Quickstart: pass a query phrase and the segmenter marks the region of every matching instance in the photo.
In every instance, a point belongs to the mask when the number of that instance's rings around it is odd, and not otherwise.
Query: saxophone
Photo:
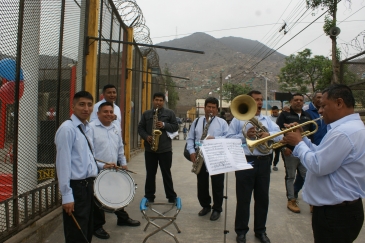
[[[204,158],[202,153],[200,149],[200,147],[199,146],[195,154],[197,154],[195,162],[193,163],[191,172],[192,172],[198,175],[200,172],[202,166],[204,162]],[[204,128],[203,133],[201,137],[201,140],[207,139],[206,138],[210,124],[212,120],[212,113],[209,113],[209,119],[207,123]]]
[[[152,133],[152,137],[151,150],[153,151],[157,151],[158,149],[159,141],[159,137],[160,137],[162,133],[158,128],[157,130],[156,124],[158,120],[158,105],[153,116]]]

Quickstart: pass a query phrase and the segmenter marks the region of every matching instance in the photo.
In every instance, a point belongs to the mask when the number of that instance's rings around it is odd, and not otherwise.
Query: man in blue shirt
[[[299,158],[307,169],[307,173],[304,187],[303,196],[304,201],[313,205],[312,226],[315,243],[339,242],[344,243],[353,242],[357,237],[362,227],[364,219],[364,212],[361,198],[365,198],[365,127],[359,115],[354,113],[355,100],[351,91],[346,85],[338,84],[331,86],[323,91],[322,95],[320,111],[324,121],[327,125],[327,133],[323,138],[319,145],[315,145],[306,137],[302,139],[300,130],[287,133],[283,141],[295,147],[293,155]]]
[[[115,167],[114,165],[97,163],[94,158],[91,146],[85,134],[90,128],[87,119],[91,114],[93,107],[93,97],[88,91],[81,91],[74,94],[72,107],[73,113],[71,119],[64,122],[57,131],[55,137],[55,142],[57,151],[56,160],[56,168],[60,191],[62,195],[63,218],[65,241],[69,243],[85,242],[83,233],[89,242],[91,242],[93,231],[93,196],[94,198],[93,184],[94,180],[98,173],[98,169],[109,168]],[[72,213],[80,226],[82,234],[72,218]]]
[[[255,148],[252,153],[245,145],[244,150],[246,156],[246,160],[253,166],[253,169],[235,171],[236,181],[236,194],[237,200],[235,220],[235,231],[237,235],[236,239],[237,243],[246,243],[246,235],[249,230],[248,226],[250,215],[250,207],[252,192],[254,193],[254,227],[255,237],[259,239],[261,243],[270,243],[270,239],[266,235],[266,224],[269,202],[269,192],[271,165],[271,158],[272,150]],[[257,107],[251,107],[257,109],[255,117],[269,132],[257,132],[255,127],[248,123],[245,133],[243,137],[242,130],[246,121],[241,121],[236,118],[232,118],[226,138],[234,138],[241,139],[243,144],[246,144],[246,139],[250,139],[263,138],[276,133],[280,132],[279,126],[268,117],[261,114],[261,110],[263,105],[263,98],[260,91],[253,90],[248,93],[256,102]],[[280,141],[283,136],[278,136],[274,139],[274,143]]]
[[[190,154],[190,159],[194,164],[196,161],[196,149],[198,146],[194,144],[194,141],[200,141],[202,138],[203,132],[209,121],[209,125],[205,139],[224,138],[228,130],[228,125],[225,120],[217,116],[219,103],[217,99],[213,97],[210,97],[205,100],[204,110],[206,115],[195,120],[191,126],[196,129],[190,129],[187,139],[187,149]],[[209,176],[209,174],[204,163],[203,164],[200,171],[197,175],[198,200],[203,209],[198,214],[199,216],[203,216],[209,213],[213,209],[210,219],[212,221],[219,219],[222,209],[224,185],[224,174],[220,174]],[[213,199],[213,206],[211,206],[211,197],[209,193],[209,177],[211,178]],[[210,114],[212,118],[209,120]]]
[[[127,162],[124,153],[124,146],[122,138],[120,135],[120,128],[113,122],[115,117],[113,104],[109,102],[104,102],[99,105],[97,114],[98,118],[90,123],[90,129],[87,134],[93,146],[95,153],[95,158],[120,165],[122,168],[127,170]],[[104,210],[100,208],[95,204],[94,207],[94,235],[99,238],[103,239],[107,239],[111,236],[103,229],[103,225],[106,223]],[[131,219],[124,208],[115,212],[118,218],[117,225],[139,226],[141,222]],[[121,192],[111,192],[114,193],[122,193],[128,191],[128,188],[121,188]]]

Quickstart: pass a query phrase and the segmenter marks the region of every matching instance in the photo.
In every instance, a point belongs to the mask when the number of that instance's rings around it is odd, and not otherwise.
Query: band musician
[[[236,239],[237,243],[246,243],[246,235],[249,230],[248,226],[250,214],[250,205],[252,193],[253,191],[255,200],[254,209],[254,227],[255,237],[259,239],[261,243],[271,243],[266,233],[266,224],[269,202],[269,191],[271,164],[271,158],[272,150],[255,148],[253,152],[251,152],[246,145],[244,151],[246,156],[247,162],[253,166],[253,169],[243,170],[235,172],[236,180],[236,194],[237,200],[235,220],[235,231],[237,235]],[[257,106],[252,109],[257,109],[255,116],[262,125],[265,126],[268,132],[257,132],[255,128],[248,124],[245,133],[243,137],[242,130],[246,121],[242,120],[238,120],[235,116],[230,124],[227,138],[234,138],[241,139],[244,145],[246,142],[246,138],[263,138],[281,131],[278,126],[278,125],[271,120],[270,117],[261,115],[261,111],[263,104],[263,98],[260,91],[253,90],[248,93],[255,101]],[[282,136],[277,136],[274,140],[275,142],[281,140]]]
[[[301,133],[303,129],[297,129],[297,131],[288,133],[283,140],[287,143],[295,147],[293,151],[293,155],[299,158],[307,169],[307,173],[303,193],[303,200],[313,206],[312,226],[315,243],[349,243],[355,241],[361,230],[364,219],[364,212],[362,200],[365,196],[365,145],[364,141],[365,135],[365,126],[358,113],[354,113],[355,100],[351,90],[346,85],[338,84],[323,90],[319,112],[323,117],[324,122],[327,124],[327,133],[323,138],[319,145],[315,145],[306,137],[302,138]]]
[[[59,186],[62,196],[63,218],[65,241],[68,243],[85,242],[85,238],[91,243],[93,232],[93,224],[94,192],[93,185],[99,169],[116,167],[111,164],[107,164],[97,163],[94,158],[93,152],[85,133],[87,133],[90,128],[89,124],[87,120],[93,109],[93,97],[88,91],[80,91],[74,94],[72,108],[73,113],[70,119],[62,123],[55,135],[55,142],[57,151],[56,160],[56,166]],[[81,228],[77,228],[76,221]],[[75,217],[75,223],[72,217]]]
[[[213,139],[224,138],[228,131],[228,126],[225,120],[217,116],[219,103],[217,99],[213,97],[210,97],[205,100],[204,109],[205,115],[199,118],[195,119],[191,127],[196,129],[190,129],[187,139],[187,149],[190,154],[190,160],[195,164],[197,156],[196,151],[198,146],[194,144],[194,141],[199,141],[203,139]],[[198,214],[199,216],[203,216],[209,213],[213,210],[209,220],[213,221],[218,220],[222,211],[224,184],[224,174],[219,174],[210,176],[203,161],[203,163],[200,171],[197,175],[197,194],[199,202],[203,209]],[[213,206],[211,206],[211,197],[209,193],[209,177],[211,177],[213,201]]]
[[[138,134],[144,139],[145,153],[145,163],[147,175],[146,174],[145,191],[145,196],[149,202],[154,202],[155,197],[156,185],[155,180],[158,166],[159,164],[161,170],[166,197],[170,203],[175,202],[177,195],[174,190],[171,172],[172,160],[172,139],[169,137],[167,132],[172,133],[176,132],[178,130],[179,126],[176,120],[176,117],[173,111],[168,109],[164,108],[165,95],[161,92],[158,92],[153,95],[153,109],[144,112],[138,126]],[[157,142],[157,138],[152,135],[153,130],[159,130],[161,134],[158,139],[160,141],[155,145],[157,150],[152,150],[152,145],[153,141]]]
[[[124,155],[124,146],[122,138],[120,135],[120,128],[113,122],[115,118],[113,104],[109,102],[104,102],[99,105],[97,114],[98,118],[90,123],[90,129],[87,134],[94,148],[95,158],[120,166],[127,171],[128,168],[126,159]],[[94,235],[99,238],[103,239],[107,239],[111,236],[104,230],[103,226],[106,222],[105,217],[105,213],[103,209],[94,204]],[[120,226],[126,225],[131,226],[139,226],[141,222],[131,219],[123,207],[122,209],[115,212],[117,219],[117,225]],[[121,190],[125,190],[128,188],[121,188]],[[116,191],[111,193],[117,193]]]

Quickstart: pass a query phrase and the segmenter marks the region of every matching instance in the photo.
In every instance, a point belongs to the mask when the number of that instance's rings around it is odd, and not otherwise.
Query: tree
[[[336,36],[330,36],[329,31],[331,28],[336,26],[337,17],[336,19],[338,0],[306,0],[307,6],[313,9],[315,9],[320,7],[324,8],[328,8],[328,13],[325,17],[325,22],[323,28],[324,32],[328,35],[329,35],[332,41],[332,70],[333,70],[331,83],[339,83],[339,74],[340,70],[339,65],[339,53],[337,50]],[[346,1],[351,2],[351,0]]]
[[[243,86],[239,84],[227,83],[223,85],[223,88],[221,92],[218,93],[221,95],[222,95],[222,99],[228,102],[233,100],[236,96],[244,94],[247,94],[251,89],[251,88],[247,86]]]
[[[175,87],[176,85],[171,77],[168,77],[172,75],[171,74],[168,67],[165,67],[164,71],[164,75],[169,75],[167,76],[163,76],[164,81],[165,85],[165,89],[168,91],[168,105],[169,109],[176,111],[176,109],[177,101],[179,100],[179,96],[177,90],[176,92]]]
[[[332,73],[331,66],[331,61],[327,58],[323,56],[317,56],[311,57],[312,53],[310,49],[306,49],[296,55],[293,54],[286,58],[285,62],[285,66],[281,69],[279,77],[279,81],[281,90],[295,92],[303,93],[304,94],[308,93],[312,93],[317,90],[319,84],[326,84],[326,85],[330,82]]]

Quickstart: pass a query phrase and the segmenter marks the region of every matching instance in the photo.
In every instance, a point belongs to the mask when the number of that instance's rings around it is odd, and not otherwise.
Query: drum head
[[[102,208],[109,209],[116,211],[121,209],[129,204],[133,200],[135,192],[135,184],[132,178],[127,172],[120,170],[117,171],[113,169],[109,170],[104,170],[99,173],[95,180],[94,187],[94,194],[98,201],[102,204]]]

